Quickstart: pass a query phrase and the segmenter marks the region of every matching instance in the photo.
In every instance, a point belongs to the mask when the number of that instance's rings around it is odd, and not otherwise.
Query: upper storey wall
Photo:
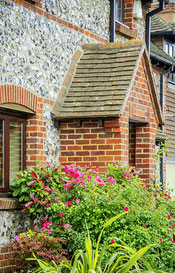
[[[68,69],[74,54],[79,46],[88,43],[94,43],[108,41],[108,31],[109,5],[108,0],[98,1],[90,1],[85,4],[83,0],[73,1],[51,1],[48,0],[43,3],[42,9],[29,4],[26,8],[22,5],[18,5],[13,1],[0,1],[0,41],[1,45],[0,50],[0,84],[6,83],[19,85],[31,91],[39,96],[55,99],[62,85],[64,77]],[[77,28],[77,25],[86,28],[85,30]],[[67,24],[59,18],[65,17]],[[50,13],[56,14],[56,16],[50,16]],[[31,7],[36,8],[31,11]],[[45,8],[49,12],[44,12]],[[69,11],[68,8],[68,2],[69,2]]]
[[[43,0],[42,3],[43,9],[44,9],[48,12],[74,24],[82,28],[92,32],[104,38],[109,39],[109,27],[110,1],[108,0],[101,0],[103,1],[95,0],[85,0],[87,1],[81,0]]]

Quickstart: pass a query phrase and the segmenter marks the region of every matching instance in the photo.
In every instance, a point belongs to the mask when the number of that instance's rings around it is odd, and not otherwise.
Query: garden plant
[[[28,170],[20,172],[12,181],[16,183],[12,186],[14,196],[18,196],[24,211],[33,218],[36,228],[49,237],[62,238],[61,248],[69,251],[68,261],[77,249],[85,250],[84,239],[86,235],[86,222],[88,227],[93,248],[95,247],[97,239],[101,231],[101,226],[109,219],[123,211],[129,212],[114,222],[104,230],[103,237],[99,246],[100,251],[104,245],[112,243],[119,243],[115,240],[120,240],[136,251],[148,245],[156,244],[156,247],[149,249],[145,255],[145,257],[153,268],[159,270],[163,270],[170,273],[175,269],[175,241],[174,237],[175,229],[175,203],[167,192],[163,192],[158,185],[151,183],[148,187],[138,176],[136,171],[127,167],[113,164],[108,166],[108,172],[103,176],[98,173],[98,168],[94,169],[90,166],[83,168],[72,166],[65,166],[64,171],[60,168],[46,167],[29,168]],[[18,241],[21,237],[21,235],[15,239]],[[26,254],[25,258],[29,258]],[[31,247],[31,254],[33,250]],[[103,260],[105,264],[105,257]],[[57,261],[52,257],[55,262]]]

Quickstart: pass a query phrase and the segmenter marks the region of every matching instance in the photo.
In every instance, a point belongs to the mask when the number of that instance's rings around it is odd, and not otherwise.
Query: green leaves
[[[136,268],[137,272],[139,273],[143,267],[143,263],[141,260],[141,268],[138,262],[141,258],[150,248],[156,246],[153,244],[145,247],[136,252],[125,244],[123,245],[114,243],[115,251],[113,255],[112,253],[107,262],[103,266],[101,262],[103,258],[107,253],[107,249],[111,247],[111,245],[104,247],[99,253],[99,243],[101,239],[102,234],[105,228],[109,226],[121,216],[125,213],[121,214],[116,216],[107,221],[103,227],[101,232],[97,240],[95,249],[93,249],[91,239],[88,230],[88,234],[85,240],[85,253],[81,250],[77,250],[74,255],[70,263],[66,261],[58,266],[53,267],[49,264],[42,261],[34,257],[34,259],[38,261],[39,267],[38,272],[62,272],[62,269],[66,268],[71,273],[114,273],[112,272],[125,273],[130,272],[130,269]],[[144,262],[144,264],[151,272],[155,273],[156,271],[152,270],[151,266],[148,263]]]

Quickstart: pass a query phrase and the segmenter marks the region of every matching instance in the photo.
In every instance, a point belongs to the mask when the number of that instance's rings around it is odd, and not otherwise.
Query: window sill
[[[0,197],[0,210],[10,210],[19,209],[19,206],[18,199],[10,197],[8,198],[9,197],[2,198],[4,197]]]
[[[121,33],[131,38],[134,38],[134,40],[137,36],[137,31],[129,28],[123,24],[118,23],[120,22],[115,22],[116,30],[116,31]]]

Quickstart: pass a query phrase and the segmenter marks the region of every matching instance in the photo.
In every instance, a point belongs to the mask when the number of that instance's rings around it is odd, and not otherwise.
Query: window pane
[[[172,58],[173,56],[173,46],[171,44],[169,47],[169,54]]]
[[[115,20],[121,22],[123,22],[123,0],[116,0],[115,3]]]
[[[168,51],[169,47],[168,49],[168,44],[166,42],[165,47],[165,51],[168,55],[169,52]]]
[[[0,186],[3,186],[4,184],[4,121],[0,120]]]
[[[9,131],[10,137],[10,179],[14,177],[17,173],[17,172],[23,168],[23,123],[17,122],[12,122],[11,120],[10,125],[10,133]]]

